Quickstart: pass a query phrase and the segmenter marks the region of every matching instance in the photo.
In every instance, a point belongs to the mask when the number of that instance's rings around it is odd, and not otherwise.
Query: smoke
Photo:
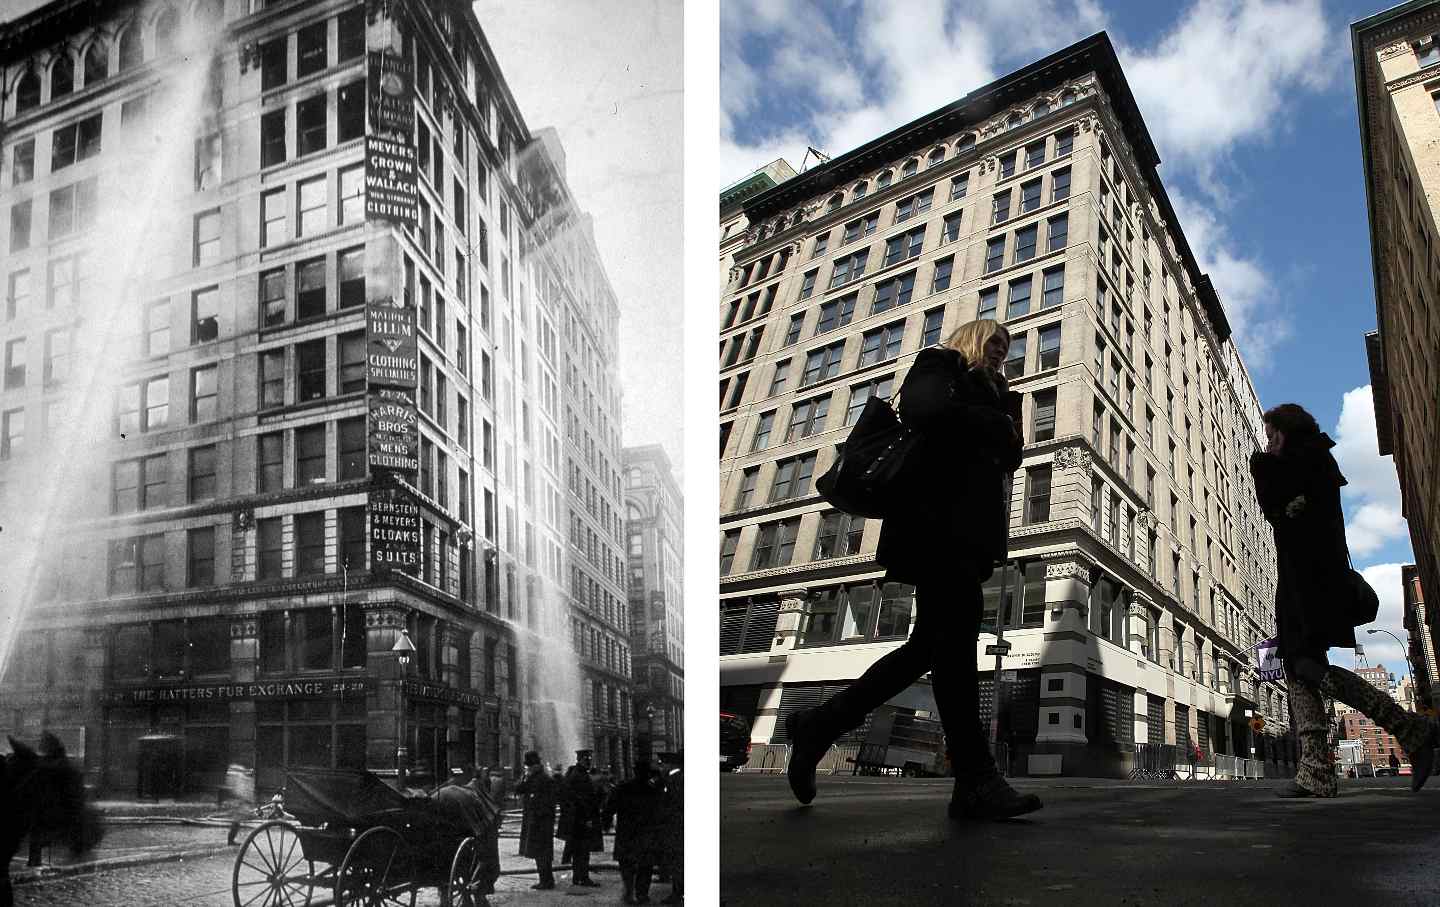
[[[111,461],[142,453],[136,438],[116,439],[115,409],[120,388],[132,377],[142,307],[159,279],[173,274],[176,250],[189,248],[196,140],[207,132],[206,112],[220,110],[216,38],[223,32],[188,23],[176,34],[176,54],[160,84],[150,92],[141,124],[106,124],[89,242],[75,260],[71,350],[56,406],[27,407],[24,449],[4,465],[5,499],[0,501],[0,677],[4,677],[28,612],[42,601],[94,596],[96,589],[85,584],[103,569],[107,558],[97,536],[110,509]],[[43,331],[27,333],[27,386],[45,380],[40,364],[44,346]],[[31,266],[31,312],[40,309],[47,287],[47,263],[37,259]],[[184,419],[186,386],[171,374],[167,425]],[[171,319],[171,348],[188,344],[187,320]],[[58,664],[72,660],[62,653],[50,653]]]

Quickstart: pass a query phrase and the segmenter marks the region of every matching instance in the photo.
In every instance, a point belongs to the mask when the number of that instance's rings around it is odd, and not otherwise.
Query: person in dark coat
[[[625,904],[649,904],[649,892],[653,870],[660,860],[662,791],[657,785],[648,760],[640,760],[634,764],[634,777],[615,787],[605,805],[605,817],[607,826],[613,819],[615,830],[612,855],[619,865],[624,889],[622,900]]]
[[[660,822],[661,844],[659,849],[660,867],[671,884],[671,893],[659,903],[670,905],[683,904],[684,810],[683,753],[662,753],[661,758],[663,765],[659,782],[662,795],[660,806]]]
[[[566,842],[566,850],[570,856],[572,886],[599,887],[599,883],[592,879],[589,872],[590,854],[603,850],[601,803],[599,785],[584,764],[574,767],[565,784],[562,797],[569,809],[569,822],[562,827],[561,834]]]
[[[1353,598],[1340,490],[1347,483],[1330,451],[1335,445],[1306,410],[1295,404],[1282,404],[1263,414],[1267,447],[1251,455],[1250,466],[1260,506],[1273,531],[1277,556],[1276,618],[1278,652],[1284,664],[1301,752],[1295,781],[1276,793],[1285,798],[1334,797],[1338,792],[1327,739],[1329,722],[1322,697],[1328,696],[1356,708],[1395,737],[1413,763],[1412,790],[1418,791],[1432,771],[1438,737],[1435,722],[1403,710],[1392,698],[1352,672],[1328,663],[1327,650],[1333,646],[1354,647]]]
[[[538,752],[532,751],[524,755],[525,777],[515,785],[515,792],[521,796],[523,808],[519,847],[519,856],[535,859],[539,875],[539,882],[531,888],[549,890],[555,887],[552,864],[555,832],[555,817],[558,786],[542,764]]]
[[[1042,807],[1038,797],[1016,793],[998,772],[978,715],[978,686],[973,654],[983,609],[982,584],[1008,555],[1007,487],[1021,459],[1019,396],[1010,392],[1000,369],[1009,347],[1010,335],[997,321],[985,319],[962,324],[940,345],[919,352],[899,392],[898,414],[904,426],[919,434],[897,481],[892,512],[883,522],[876,559],[887,570],[886,580],[914,584],[917,619],[909,640],[874,663],[858,680],[819,707],[788,715],[785,724],[791,747],[788,773],[791,790],[806,805],[815,797],[815,768],[838,736],[859,725],[868,713],[930,672],[956,781],[948,811],[951,818],[1001,818],[1027,813]]]
[[[573,804],[568,794],[569,786],[579,768],[578,765],[572,765],[557,777],[557,794],[559,798],[559,818],[556,833],[565,842],[559,865],[566,866],[573,866],[574,851],[569,830],[573,820]]]

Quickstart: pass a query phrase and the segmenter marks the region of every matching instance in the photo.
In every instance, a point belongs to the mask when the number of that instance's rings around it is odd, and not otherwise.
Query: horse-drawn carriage
[[[486,833],[492,835],[499,819],[481,796],[464,787],[442,788],[430,797],[410,796],[394,789],[368,771],[292,770],[286,776],[283,805],[292,818],[267,820],[250,833],[237,855],[232,876],[235,907],[301,907],[310,903],[315,888],[332,888],[335,907],[395,905],[413,905],[420,888],[437,887],[442,907],[473,907],[484,904],[497,868],[487,860]]]

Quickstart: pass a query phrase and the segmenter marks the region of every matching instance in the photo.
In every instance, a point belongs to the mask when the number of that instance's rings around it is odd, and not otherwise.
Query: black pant
[[[583,842],[576,842],[573,846],[573,850],[571,863],[572,869],[571,875],[572,883],[576,883],[589,880],[590,876],[589,872],[590,852],[587,844]]]
[[[547,887],[553,887],[555,883],[552,865],[552,857],[537,857],[536,862],[539,878],[539,883]]]
[[[639,863],[633,860],[622,860],[620,864],[620,871],[625,892],[636,897],[648,897],[651,884],[652,866],[647,863]]]
[[[956,777],[990,773],[996,770],[986,734],[979,721],[978,683],[973,653],[983,610],[982,586],[977,579],[958,571],[948,577],[917,585],[915,600],[917,615],[913,631],[905,643],[878,660],[858,679],[822,707],[832,739],[861,724],[868,713],[907,688],[927,672],[931,673],[932,687]]]

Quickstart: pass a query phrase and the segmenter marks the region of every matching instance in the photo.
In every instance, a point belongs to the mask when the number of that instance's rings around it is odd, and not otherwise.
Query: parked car
[[[1388,766],[1379,766],[1374,769],[1374,777],[1387,777],[1397,775],[1397,770]]]
[[[1397,771],[1400,776],[1408,776],[1412,775],[1412,766],[1407,763],[1402,763]]]
[[[748,763],[751,746],[750,735],[750,721],[740,716],[721,710],[720,715],[720,769],[726,772],[734,771]]]

